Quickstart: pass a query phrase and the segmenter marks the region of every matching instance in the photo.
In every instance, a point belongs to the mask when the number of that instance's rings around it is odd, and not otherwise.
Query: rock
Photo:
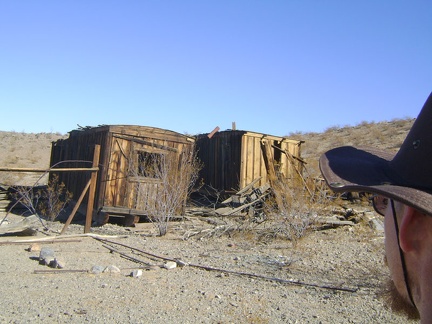
[[[50,262],[49,266],[53,268],[59,269],[63,269],[65,267],[65,263],[64,260],[63,260],[56,258],[54,260]]]
[[[32,243],[27,249],[28,252],[37,252],[41,251],[41,246],[37,243]]]
[[[137,278],[142,276],[143,272],[141,269],[136,269],[138,270],[134,270],[131,274],[131,277]]]
[[[178,259],[176,260],[176,264],[179,268],[180,267],[188,266],[188,263]]]
[[[55,258],[55,254],[53,250],[49,248],[44,247],[42,248],[41,248],[39,256],[39,263],[41,264],[48,265],[52,262],[53,262]]]
[[[368,221],[369,225],[372,229],[374,229],[379,232],[384,232],[384,228],[383,219],[381,216],[377,216],[375,213],[371,212],[366,212],[365,215],[366,220]]]
[[[109,265],[111,266],[107,266],[103,271],[105,273],[119,273],[121,272],[119,268],[113,265]]]
[[[165,263],[163,267],[168,270],[169,270],[173,269],[177,267],[177,263],[172,261],[169,261]]]
[[[95,265],[91,268],[90,272],[94,274],[99,274],[103,272],[105,268],[105,267],[99,265]]]

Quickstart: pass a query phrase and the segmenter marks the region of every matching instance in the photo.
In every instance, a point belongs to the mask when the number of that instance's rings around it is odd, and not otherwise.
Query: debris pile
[[[271,188],[269,184],[258,187],[254,186],[261,180],[261,177],[254,179],[251,183],[222,202],[223,207],[216,209],[216,214],[224,216],[235,215],[246,210],[248,211],[248,214],[252,216],[256,214],[259,214],[263,207],[263,203],[266,197],[271,194]]]

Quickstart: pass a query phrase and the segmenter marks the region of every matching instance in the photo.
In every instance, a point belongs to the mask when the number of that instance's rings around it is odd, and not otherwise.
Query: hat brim
[[[432,192],[419,189],[408,186],[404,183],[392,169],[389,162],[393,159],[395,153],[380,150],[372,148],[357,148],[349,146],[338,147],[323,154],[320,158],[320,169],[329,187],[336,192],[366,192],[380,194],[415,208],[422,212],[432,215]]]

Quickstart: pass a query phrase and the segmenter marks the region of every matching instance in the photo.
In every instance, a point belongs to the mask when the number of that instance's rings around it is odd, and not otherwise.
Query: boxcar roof
[[[164,137],[177,138],[191,142],[193,142],[194,138],[186,135],[169,130],[155,127],[136,125],[101,125],[94,127],[88,126],[73,130],[69,132],[70,137],[79,136],[83,134],[88,134],[100,132],[105,132],[121,134],[128,135],[138,136],[153,137],[151,136],[160,137]]]
[[[218,136],[219,133],[221,137],[222,135],[229,133],[236,133],[242,135],[247,135],[247,136],[263,138],[264,137],[271,140],[281,141],[296,142],[303,142],[301,141],[291,139],[286,136],[278,136],[250,131],[240,130],[226,130],[224,131],[220,131],[214,134],[213,136]],[[197,135],[197,138],[206,137],[209,133],[204,133],[206,134],[201,134]]]

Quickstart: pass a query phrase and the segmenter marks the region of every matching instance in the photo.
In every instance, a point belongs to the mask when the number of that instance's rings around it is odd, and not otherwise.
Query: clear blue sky
[[[241,129],[283,136],[296,131],[322,131],[331,126],[355,125],[364,121],[379,121],[416,116],[432,89],[432,1],[400,0],[325,1],[287,0],[283,1],[227,0],[207,1],[171,0],[136,0],[12,1],[0,0],[0,131],[55,132],[66,133],[80,126],[93,126],[101,124],[128,124],[152,126],[189,134],[208,133],[218,126],[223,130],[231,128],[232,121]]]

